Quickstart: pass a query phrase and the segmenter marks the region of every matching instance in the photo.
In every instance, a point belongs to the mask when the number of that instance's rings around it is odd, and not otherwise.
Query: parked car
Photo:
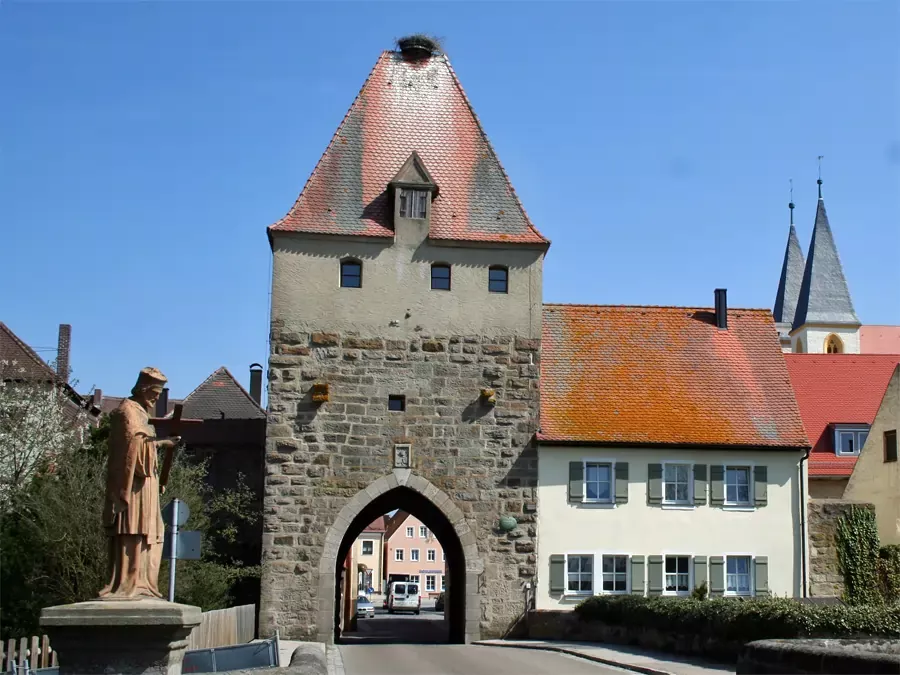
[[[419,594],[419,586],[417,583],[405,582],[393,582],[389,587],[387,603],[388,612],[391,614],[398,611],[410,611],[417,615],[420,614],[421,606],[421,598]]]
[[[356,613],[357,618],[374,618],[375,614],[375,609],[373,604],[364,596],[359,596],[356,605],[357,606]]]
[[[441,592],[438,596],[435,602],[435,611],[439,612],[443,612],[445,608],[445,593]]]

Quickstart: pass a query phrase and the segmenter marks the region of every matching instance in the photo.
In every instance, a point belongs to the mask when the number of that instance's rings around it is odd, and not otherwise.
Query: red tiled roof
[[[872,423],[895,367],[900,361],[900,355],[800,354],[785,354],[786,363],[805,428],[813,446],[809,461],[809,476],[850,476],[857,457],[836,457],[834,449],[832,424]]]
[[[5,380],[53,382],[59,381],[59,377],[54,369],[38,356],[36,352],[2,322],[0,322],[0,377]]]
[[[387,237],[393,237],[392,221],[393,209],[387,198],[388,183],[415,150],[440,190],[432,205],[430,239],[457,240],[543,245],[549,243],[530,222],[445,55],[437,55],[421,61],[408,61],[398,52],[386,51],[381,55],[289,213],[270,228],[270,232],[296,232]]]
[[[544,305],[541,365],[541,441],[646,444],[683,444],[701,446],[759,446],[773,448],[796,448],[809,446],[786,370],[772,314],[767,310],[729,309],[727,330],[717,329],[713,310],[704,308],[620,306]]]
[[[385,527],[385,516],[380,516],[367,526],[362,532],[384,532],[386,528]]]
[[[860,327],[860,350],[862,354],[900,354],[900,326],[878,325],[864,325]]]

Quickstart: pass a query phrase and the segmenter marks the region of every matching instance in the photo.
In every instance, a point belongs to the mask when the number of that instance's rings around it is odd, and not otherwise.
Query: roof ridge
[[[14,333],[4,322],[0,322],[0,327],[27,356],[32,359],[35,363],[50,374],[52,379],[56,381],[61,379],[56,371],[45,361],[25,342]]]
[[[671,305],[640,305],[606,304],[568,303],[546,303],[542,303],[544,308],[563,307],[604,308],[629,309],[661,309],[684,310],[714,310],[714,306],[693,306]],[[763,308],[728,307],[728,312],[735,311],[765,313],[771,313],[771,309]]]
[[[249,401],[262,412],[265,412],[260,403],[256,401],[242,385],[238,379],[234,376],[226,366],[222,366],[221,368]]]
[[[474,119],[479,132],[498,165],[508,187],[522,215],[532,232],[547,244],[553,243],[537,229],[528,215],[513,185],[505,168],[484,129],[479,117],[475,111],[447,55],[442,53],[442,58],[451,75],[452,80],[458,89],[470,113]]]
[[[256,402],[229,370],[226,366],[221,366],[217,368],[185,397],[181,401],[182,405],[186,405],[188,400],[216,376],[219,372],[224,372],[228,377],[238,388],[250,402],[262,412],[265,412],[260,403]]]

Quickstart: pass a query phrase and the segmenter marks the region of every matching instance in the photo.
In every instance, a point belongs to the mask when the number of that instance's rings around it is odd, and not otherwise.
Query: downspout
[[[808,461],[812,447],[807,447],[804,455],[800,461],[800,506],[799,511],[800,515],[801,535],[801,598],[808,598],[807,569],[807,508],[805,498],[805,483],[803,470],[804,466],[804,462]]]

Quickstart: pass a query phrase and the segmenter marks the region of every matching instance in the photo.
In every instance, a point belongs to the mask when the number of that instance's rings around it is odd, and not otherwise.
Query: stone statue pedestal
[[[153,599],[134,600],[101,600],[44,608],[39,622],[50,638],[50,643],[58,655],[60,675],[181,675],[183,657],[191,630],[201,622],[201,608]]]

